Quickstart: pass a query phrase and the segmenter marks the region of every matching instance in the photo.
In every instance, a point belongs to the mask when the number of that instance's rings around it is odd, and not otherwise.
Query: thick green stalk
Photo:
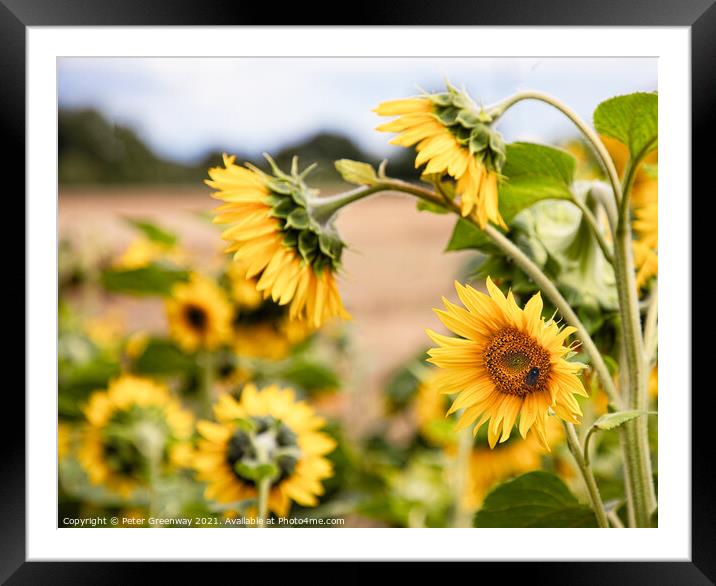
[[[261,528],[265,527],[268,519],[268,503],[272,481],[271,477],[265,476],[259,480],[258,485],[257,505],[258,509],[258,520],[257,527]]]
[[[602,528],[609,528],[609,524],[606,513],[590,463],[585,457],[582,447],[573,424],[567,422],[563,422],[566,433],[568,447],[580,471],[586,486],[589,497],[598,525]]]
[[[629,199],[635,173],[633,164],[629,160],[624,176],[623,193],[620,203],[620,210],[615,239],[615,273],[620,312],[621,333],[625,356],[628,376],[624,395],[629,409],[644,411],[648,410],[647,381],[645,371],[644,348],[633,257]],[[632,488],[631,494],[634,500],[634,514],[637,527],[649,527],[651,523],[651,515],[656,507],[656,501],[648,439],[648,418],[644,417],[624,423],[625,455],[627,462],[628,480]]]

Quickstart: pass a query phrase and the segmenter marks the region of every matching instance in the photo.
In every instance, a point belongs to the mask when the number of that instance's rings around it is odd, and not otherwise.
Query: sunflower
[[[415,147],[417,154],[415,162],[416,168],[426,163],[424,175],[448,175],[455,180],[455,193],[461,197],[461,214],[466,217],[474,210],[480,226],[484,228],[488,222],[507,228],[498,208],[498,188],[505,159],[505,146],[501,136],[490,126],[491,118],[484,110],[479,109],[467,94],[448,85],[446,92],[384,102],[374,110],[380,116],[399,116],[394,120],[376,128],[380,131],[400,133],[389,142],[404,147]]]
[[[67,456],[71,452],[72,437],[71,426],[66,422],[59,421],[58,424],[58,432],[57,436],[58,446],[58,457],[60,461]]]
[[[139,236],[133,240],[115,261],[113,265],[116,269],[126,270],[139,269],[147,266],[156,261],[163,260],[167,260],[176,264],[181,264],[186,261],[186,255],[180,248],[175,245],[164,244],[150,239],[144,236]]]
[[[237,262],[229,263],[226,271],[226,275],[228,279],[231,299],[236,305],[239,310],[253,310],[259,307],[263,300],[263,296],[257,289],[257,280],[246,276],[250,265],[246,262]]]
[[[213,350],[229,339],[231,329],[231,306],[221,288],[212,281],[194,272],[189,282],[176,284],[173,288],[171,297],[166,301],[166,309],[169,325],[170,334],[184,350],[191,352],[201,349]]]
[[[240,356],[278,360],[284,358],[295,344],[303,340],[314,330],[305,320],[291,320],[288,307],[277,303],[270,299],[266,299],[256,290],[256,279],[246,277],[248,268],[245,262],[232,262],[227,270],[227,276],[231,296],[234,301],[234,316],[232,322],[232,349]]]
[[[634,235],[633,248],[634,258],[637,274],[637,285],[639,289],[648,283],[649,279],[658,274],[658,180],[653,170],[658,164],[658,151],[655,150],[646,157],[644,161],[637,170],[632,188],[631,199],[631,204],[633,216],[632,225]],[[622,177],[628,158],[628,151],[627,147],[615,139],[603,136],[601,138],[615,164],[618,174]]]
[[[270,386],[260,391],[250,383],[243,388],[238,401],[228,394],[222,395],[213,409],[217,422],[199,421],[197,428],[202,437],[194,463],[200,480],[208,482],[204,497],[224,504],[257,498],[256,482],[251,478],[250,469],[258,464],[258,453],[262,453],[276,466],[278,476],[273,479],[267,508],[280,517],[287,516],[292,500],[303,506],[316,506],[323,491],[321,481],[333,475],[332,464],[324,457],[337,446],[333,439],[319,430],[325,423],[306,402],[296,400],[294,390]]]
[[[545,450],[533,434],[525,439],[518,438],[497,446],[493,449],[476,447],[471,453],[468,471],[467,484],[464,496],[464,502],[467,509],[475,510],[480,506],[489,490],[498,483],[512,477],[541,468],[542,460]],[[547,429],[548,439],[557,441],[560,437],[560,427],[548,420]]]
[[[344,244],[338,236],[332,222],[321,223],[310,216],[310,199],[315,196],[315,190],[309,190],[295,166],[291,175],[284,174],[272,163],[274,175],[269,176],[253,166],[241,167],[235,164],[235,157],[224,155],[224,167],[210,168],[207,184],[217,191],[212,196],[225,202],[216,209],[215,223],[232,225],[221,234],[230,244],[225,252],[233,252],[233,260],[247,264],[246,277],[257,278],[256,289],[280,305],[289,305],[290,319],[304,319],[316,328],[332,317],[349,318],[340,298],[334,276],[339,267]]]
[[[106,390],[93,393],[83,409],[87,422],[78,454],[78,458],[93,485],[102,485],[125,498],[129,497],[135,489],[149,484],[152,474],[179,466],[188,466],[192,451],[190,441],[193,429],[193,415],[171,396],[167,388],[149,379],[128,375],[123,375],[110,382]]]
[[[545,322],[541,315],[543,305],[540,294],[535,294],[522,310],[518,307],[511,292],[506,297],[488,276],[486,283],[489,296],[455,282],[457,293],[465,308],[455,305],[443,298],[446,310],[435,310],[441,322],[462,338],[449,337],[427,330],[428,334],[439,347],[429,350],[430,362],[443,369],[438,383],[444,393],[458,393],[448,413],[464,410],[457,423],[457,430],[475,423],[474,434],[489,420],[488,439],[490,447],[507,440],[519,416],[519,431],[523,439],[531,428],[542,445],[549,450],[545,427],[549,408],[567,422],[580,423],[581,410],[573,394],[588,396],[577,374],[585,366],[565,359],[570,350],[563,342],[576,329],[570,326],[561,329],[553,320]]]

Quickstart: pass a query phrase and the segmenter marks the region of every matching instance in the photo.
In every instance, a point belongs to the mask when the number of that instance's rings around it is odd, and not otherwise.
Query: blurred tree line
[[[58,117],[58,135],[59,181],[63,184],[191,183],[201,183],[207,176],[207,168],[221,164],[221,151],[210,152],[194,165],[164,159],[153,152],[132,129],[125,126],[113,124],[94,109],[72,110],[60,109]],[[335,183],[341,180],[333,165],[334,160],[345,158],[378,164],[379,160],[373,155],[364,151],[346,136],[327,132],[320,132],[299,143],[287,145],[276,153],[271,153],[282,168],[288,170],[294,154],[299,154],[301,168],[315,162],[320,166],[310,175],[313,182]],[[388,170],[391,176],[407,179],[418,178],[409,150],[401,149],[400,154],[392,158]],[[249,161],[266,170],[267,165],[260,153],[250,154],[230,151],[240,161]]]

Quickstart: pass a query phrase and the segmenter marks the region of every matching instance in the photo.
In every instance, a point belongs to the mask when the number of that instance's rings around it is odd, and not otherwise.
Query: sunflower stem
[[[637,164],[630,159],[627,163],[624,175],[617,227],[615,238],[615,272],[620,314],[620,325],[626,363],[621,366],[627,370],[627,380],[625,398],[629,409],[646,411],[648,406],[648,392],[645,373],[645,355],[633,257],[631,225],[629,214],[629,201]],[[651,523],[651,515],[657,506],[652,474],[652,468],[648,438],[648,418],[643,417],[624,423],[624,439],[623,445],[627,467],[627,480],[631,486],[630,492],[633,499],[635,523],[637,527],[649,527]]]
[[[203,417],[210,418],[212,407],[212,397],[215,374],[215,362],[213,352],[204,349],[200,354],[199,358],[201,377],[199,388],[200,411]]]
[[[567,422],[563,422],[566,433],[568,447],[582,475],[597,522],[600,528],[609,528],[609,523],[601,496],[589,462],[584,456],[585,453],[580,444],[579,439],[573,424]]]
[[[352,190],[327,197],[313,197],[309,199],[307,207],[312,218],[323,225],[329,222],[334,215],[343,207],[349,204],[386,189],[380,184],[374,185],[362,186]]]
[[[494,106],[487,109],[493,119],[501,116],[510,108],[521,101],[528,100],[534,100],[543,102],[557,109],[570,119],[583,135],[595,152],[599,161],[609,180],[616,200],[620,202],[621,190],[619,177],[615,166],[606,148],[596,132],[577,115],[574,111],[561,101],[545,93],[529,90],[516,93]],[[607,208],[608,213],[614,218],[614,209]]]
[[[458,528],[471,527],[471,511],[466,507],[465,498],[469,474],[470,458],[472,449],[473,439],[472,430],[467,428],[459,432],[458,443],[458,450],[455,460],[454,489],[454,502],[455,510],[453,522],[453,526]]]
[[[270,476],[263,476],[258,483],[258,494],[257,498],[258,504],[258,522],[257,527],[261,528],[266,527],[268,519],[268,502],[272,480]]]

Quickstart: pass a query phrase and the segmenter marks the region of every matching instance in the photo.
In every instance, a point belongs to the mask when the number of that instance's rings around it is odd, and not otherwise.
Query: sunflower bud
[[[341,175],[344,181],[358,185],[365,185],[369,186],[376,185],[380,180],[375,170],[370,164],[362,162],[346,159],[342,159],[335,162],[335,166],[337,170]]]

